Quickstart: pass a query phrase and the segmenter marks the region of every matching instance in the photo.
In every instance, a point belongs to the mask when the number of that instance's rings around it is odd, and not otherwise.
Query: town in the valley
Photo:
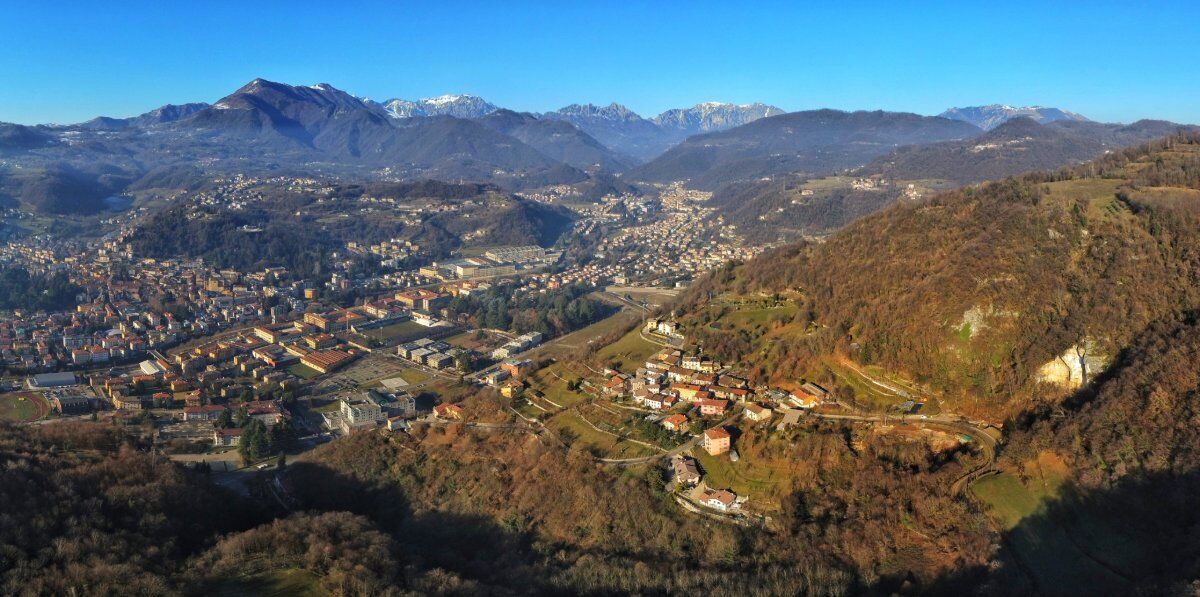
[[[661,469],[679,505],[692,512],[740,524],[759,524],[768,516],[755,501],[790,474],[775,461],[744,453],[745,438],[783,434],[824,417],[861,421],[865,433],[889,432],[945,444],[979,441],[983,431],[958,417],[923,415],[920,391],[886,390],[898,405],[872,414],[837,399],[829,387],[802,378],[776,386],[750,383],[736,363],[720,363],[688,340],[673,315],[661,307],[706,270],[754,256],[769,246],[748,244],[705,204],[710,195],[674,184],[661,187],[657,197],[608,196],[598,203],[576,206],[575,236],[594,239],[583,254],[568,245],[484,247],[436,259],[409,238],[368,244],[349,240],[325,277],[298,277],[280,266],[251,271],[211,268],[201,260],[147,258],[135,254],[120,232],[92,242],[57,240],[47,234],[9,243],[0,250],[0,259],[45,274],[65,274],[82,289],[78,307],[64,312],[16,311],[0,323],[0,358],[7,373],[2,382],[15,419],[44,424],[82,418],[141,427],[162,452],[190,466],[206,468],[235,488],[243,476],[339,436],[359,432],[404,433],[419,425],[519,428],[550,441],[581,444],[601,466],[653,465]],[[574,327],[549,329],[479,313],[479,297],[498,297],[511,304],[545,304],[560,294],[598,306]],[[210,209],[239,210],[261,198],[254,191],[262,181],[240,176],[192,200]],[[457,400],[469,386],[490,386],[505,403],[501,411],[484,411]],[[315,180],[270,180],[300,192],[322,192]],[[530,194],[529,200],[551,203],[560,200],[552,189]],[[364,256],[380,264],[365,275],[351,265]],[[427,206],[404,215],[419,220],[438,210]],[[857,370],[860,382],[888,386]]]

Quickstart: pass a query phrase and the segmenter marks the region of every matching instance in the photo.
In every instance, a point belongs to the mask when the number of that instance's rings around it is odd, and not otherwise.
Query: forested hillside
[[[788,436],[797,454],[813,462],[812,474],[796,487],[774,532],[713,523],[680,512],[664,491],[660,470],[626,471],[597,467],[589,453],[517,430],[471,430],[457,426],[418,429],[412,436],[363,432],[330,444],[288,467],[282,486],[296,513],[284,513],[266,492],[247,500],[214,486],[204,475],[145,452],[136,437],[110,425],[61,423],[38,428],[0,428],[0,496],[9,507],[0,516],[0,583],[6,593],[81,594],[206,594],[216,590],[242,594],[268,579],[290,574],[338,595],[388,595],[446,593],[670,593],[696,590],[765,593],[840,594],[914,587],[962,587],[961,568],[981,564],[987,537],[977,518],[947,493],[948,481],[963,470],[954,457],[930,453],[926,448],[872,438],[866,454],[856,454],[837,427],[794,431]],[[470,394],[463,403],[474,416],[496,417],[500,404],[495,393]],[[887,495],[886,500],[859,504],[856,495]],[[922,534],[903,532],[915,524]]]
[[[744,181],[723,186],[714,193],[710,202],[727,221],[752,242],[793,241],[801,235],[824,235],[836,230],[859,218],[884,208],[900,198],[903,190],[897,187],[874,190],[860,190],[844,185],[808,195],[804,194],[808,178],[800,176],[778,176],[766,180]]]
[[[902,204],[855,222],[822,244],[789,246],[696,285],[687,301],[695,304],[714,293],[730,291],[798,292],[821,333],[801,341],[776,343],[771,357],[779,376],[794,375],[789,350],[841,351],[863,362],[880,364],[903,372],[981,410],[1001,416],[1014,411],[1039,383],[1050,391],[1039,396],[1061,395],[1084,380],[1062,378],[1061,371],[1087,362],[1082,374],[1092,376],[1154,321],[1197,306],[1200,296],[1193,281],[1200,272],[1200,235],[1196,234],[1200,188],[1200,137],[1178,136],[1062,172],[1030,175],[944,193],[922,202]]]
[[[189,201],[176,202],[147,217],[129,237],[136,254],[162,258],[183,256],[203,259],[216,266],[250,270],[276,266],[286,267],[299,275],[316,275],[329,253],[352,241],[367,244],[398,238],[416,242],[428,257],[440,258],[463,246],[552,245],[572,226],[573,216],[566,209],[529,201],[497,192],[496,187],[474,184],[454,184],[426,181],[411,183],[381,183],[335,186],[327,198],[266,185],[256,191],[262,199],[242,209],[226,209]],[[362,204],[363,197],[385,199],[399,206],[391,209],[378,208],[376,203]]]
[[[965,184],[997,179],[1030,171],[1055,169],[1098,158],[1108,151],[1125,148],[1192,128],[1164,121],[1141,121],[1128,125],[1120,125],[1073,121],[1058,121],[1047,124],[1040,124],[1027,117],[1019,117],[1007,121],[979,137],[963,141],[953,141],[901,147],[867,165],[863,171],[903,179],[945,179]]]
[[[688,179],[690,187],[703,189],[714,189],[725,183],[793,173],[827,173],[860,166],[898,146],[973,137],[981,133],[978,128],[964,122],[907,113],[823,110],[814,110],[767,117],[724,131],[693,136],[649,162],[630,171],[627,175],[630,179],[663,182]]]
[[[0,309],[45,310],[59,310],[72,307],[81,288],[71,282],[65,274],[43,275],[32,275],[26,269],[15,266],[0,266]]]
[[[987,537],[984,522],[949,494],[949,482],[964,469],[956,455],[932,453],[927,447],[873,437],[860,454],[847,441],[848,428],[830,425],[799,429],[750,449],[786,452],[811,464],[786,501],[785,510],[771,531],[714,523],[681,512],[664,491],[660,468],[620,470],[598,466],[587,451],[559,446],[552,437],[520,431],[484,431],[453,425],[444,428],[420,426],[411,436],[360,433],[324,447],[292,466],[285,486],[306,509],[345,508],[369,518],[399,541],[401,553],[412,554],[420,566],[442,570],[478,591],[553,593],[673,593],[697,591],[756,594],[837,594],[894,591],[902,587],[951,590],[977,580],[970,571],[983,562]],[[494,420],[503,410],[498,396],[486,390],[461,402],[473,420]],[[863,495],[887,496],[863,503]]]

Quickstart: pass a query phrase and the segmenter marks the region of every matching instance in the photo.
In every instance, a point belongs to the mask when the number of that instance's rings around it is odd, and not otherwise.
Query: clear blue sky
[[[619,101],[645,116],[707,100],[772,103],[787,110],[819,108],[904,110],[931,115],[951,106],[997,103],[1053,105],[1108,122],[1148,117],[1200,123],[1200,2],[1100,2],[962,3],[852,2],[759,4],[690,2],[464,3],[425,0],[420,2],[139,2],[85,3],[0,0],[0,121],[27,123],[82,121],[97,115],[129,116],[169,103],[216,100],[257,76],[295,84],[327,82],[352,93],[377,99],[429,97],[446,93],[472,93],[513,109],[544,112],[571,103]]]

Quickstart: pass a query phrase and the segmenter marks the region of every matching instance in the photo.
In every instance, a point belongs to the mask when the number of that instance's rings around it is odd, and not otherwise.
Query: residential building
[[[667,430],[675,432],[681,432],[685,430],[689,423],[687,416],[678,413],[666,417],[661,421],[661,425]]]
[[[204,405],[206,406],[186,407],[183,410],[184,420],[188,422],[199,421],[216,421],[227,408],[219,405]]]
[[[731,444],[731,434],[722,427],[716,427],[705,430],[703,434],[703,447],[709,454],[714,456],[728,452]]]
[[[720,416],[724,415],[728,408],[728,402],[724,400],[704,399],[698,403],[701,415],[704,416]]]
[[[727,490],[709,490],[702,494],[700,500],[701,504],[708,507],[722,512],[726,512],[733,508],[736,498],[736,494]]]
[[[232,428],[228,429],[217,429],[213,431],[213,445],[220,447],[229,447],[238,446],[242,435],[243,429],[239,428]]]
[[[757,422],[767,420],[771,418],[773,414],[772,409],[761,406],[757,404],[750,404],[745,407],[744,417],[751,421]]]
[[[517,359],[511,359],[504,362],[500,365],[500,369],[513,377],[519,377],[529,371],[532,366],[532,362],[527,359],[515,360]]]
[[[374,426],[386,419],[379,404],[372,400],[365,398],[358,398],[354,399],[342,399],[338,410],[350,427]]]
[[[433,411],[434,415],[440,419],[453,420],[463,420],[463,412],[462,408],[455,404],[442,403],[434,406]]]
[[[675,481],[682,485],[695,485],[701,480],[701,476],[698,465],[694,459],[687,457],[678,457],[671,460]]]

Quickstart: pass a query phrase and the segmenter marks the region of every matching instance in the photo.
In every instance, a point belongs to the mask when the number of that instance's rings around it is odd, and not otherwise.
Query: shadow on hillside
[[[1063,487],[1058,497],[1002,534],[991,568],[980,566],[954,571],[923,587],[906,577],[883,578],[874,588],[883,593],[953,595],[975,594],[984,595],[1034,594],[1045,595],[1081,595],[1180,592],[1200,574],[1200,513],[1195,496],[1200,495],[1200,472],[1181,475],[1157,474],[1129,477],[1109,488],[1091,491],[1072,482]]]
[[[532,551],[530,538],[523,530],[525,520],[497,520],[489,516],[429,511],[414,512],[408,499],[398,485],[391,483],[368,483],[324,465],[304,462],[290,465],[285,482],[289,495],[297,504],[297,510],[347,511],[367,517],[396,540],[407,561],[412,562],[419,569],[439,568],[492,585],[526,589],[539,586],[539,582],[528,570],[528,563],[539,556]]]

